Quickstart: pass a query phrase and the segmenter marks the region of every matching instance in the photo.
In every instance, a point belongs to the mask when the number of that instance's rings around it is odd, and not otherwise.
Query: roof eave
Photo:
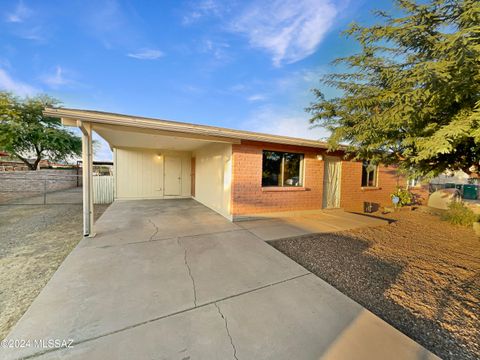
[[[44,115],[48,116],[61,118],[67,124],[75,124],[76,120],[94,123],[144,128],[152,129],[217,137],[228,139],[236,139],[299,146],[328,149],[328,144],[320,141],[269,134],[237,130],[218,127],[179,122],[159,119],[139,117],[127,115],[65,108],[45,108]]]

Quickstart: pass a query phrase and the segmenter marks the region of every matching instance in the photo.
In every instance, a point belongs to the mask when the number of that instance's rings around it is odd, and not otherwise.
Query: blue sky
[[[47,93],[63,101],[64,106],[115,112],[316,139],[324,138],[327,134],[321,129],[309,129],[308,116],[303,109],[313,100],[310,89],[319,86],[320,75],[333,71],[330,62],[337,57],[356,52],[356,45],[339,34],[353,21],[368,24],[373,22],[372,9],[390,9],[391,1],[345,0],[245,0],[239,1],[201,0],[194,1],[58,0],[3,0],[0,4],[0,88],[23,96]],[[111,157],[107,146],[103,143],[96,153],[96,159],[107,159]],[[322,88],[328,97],[336,94],[333,89]]]

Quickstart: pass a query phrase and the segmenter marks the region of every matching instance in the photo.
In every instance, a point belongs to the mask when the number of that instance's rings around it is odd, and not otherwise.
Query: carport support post
[[[81,121],[77,121],[77,125],[82,132],[82,169],[83,191],[83,230],[84,236],[92,237],[94,236],[93,225],[94,212],[93,205],[93,157],[92,134],[92,128],[91,123],[86,123]]]

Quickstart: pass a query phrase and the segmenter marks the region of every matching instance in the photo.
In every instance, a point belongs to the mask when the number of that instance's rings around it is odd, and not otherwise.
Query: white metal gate
[[[114,198],[114,176],[93,176],[93,199],[95,204],[108,204],[113,202]]]

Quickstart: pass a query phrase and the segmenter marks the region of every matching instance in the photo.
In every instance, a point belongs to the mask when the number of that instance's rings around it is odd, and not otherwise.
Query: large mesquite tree
[[[338,98],[326,99],[320,89],[314,90],[316,101],[307,109],[312,115],[311,124],[325,127],[331,131],[330,143],[333,149],[340,143],[347,143],[357,156],[388,164],[394,163],[414,175],[433,176],[446,170],[477,171],[480,159],[480,0],[439,0],[420,3],[408,0],[395,0],[400,15],[392,16],[383,12],[376,13],[381,20],[380,24],[368,27],[353,25],[345,32],[360,44],[361,52],[348,57],[338,59],[334,62],[348,70],[328,75],[322,80],[325,85],[338,88],[342,93]]]
[[[24,162],[30,170],[36,170],[41,159],[49,159],[55,161],[62,160],[81,155],[81,138],[64,128],[58,118],[44,116],[43,111],[46,106],[58,105],[58,101],[47,96],[42,96],[31,98],[20,99],[7,92],[0,92],[0,147]]]

